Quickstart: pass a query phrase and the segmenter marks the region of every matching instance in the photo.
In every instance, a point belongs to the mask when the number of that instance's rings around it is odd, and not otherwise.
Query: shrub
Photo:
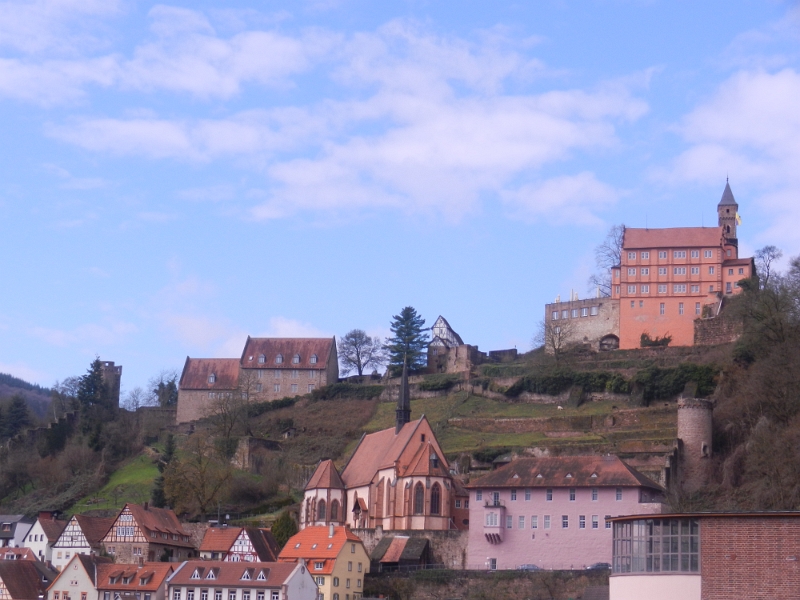
[[[621,375],[605,371],[586,371],[576,372],[565,368],[543,373],[531,374],[524,376],[506,390],[505,395],[511,397],[515,397],[524,392],[552,395],[557,395],[568,390],[571,386],[579,386],[583,391],[595,392],[613,391],[617,393],[630,393],[630,384]]]
[[[640,339],[640,347],[666,347],[672,342],[672,337],[668,334],[663,335],[665,336],[652,338],[646,333],[642,333]]]
[[[694,381],[697,385],[697,397],[705,397],[713,393],[716,385],[715,378],[720,369],[712,365],[698,365],[690,363],[684,363],[674,368],[661,368],[653,366],[639,371],[634,377],[632,381],[641,388],[644,401],[669,398],[676,396],[682,392],[687,383]]]
[[[510,451],[512,448],[504,447],[492,447],[490,448],[481,448],[473,452],[472,455],[476,461],[484,463],[490,463],[500,456]]]
[[[336,383],[313,390],[310,395],[311,401],[321,401],[332,400],[338,398],[369,400],[379,397],[384,389],[384,385],[362,385],[346,383]]]
[[[461,376],[458,374],[451,374],[443,373],[441,374],[435,374],[426,376],[423,381],[419,385],[419,389],[425,391],[431,391],[448,390],[461,381]]]

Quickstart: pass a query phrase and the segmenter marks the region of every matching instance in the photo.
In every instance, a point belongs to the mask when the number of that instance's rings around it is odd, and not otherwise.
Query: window
[[[615,294],[618,295],[620,294],[620,286],[616,285],[618,286],[615,286]]]
[[[211,384],[215,383],[216,379],[216,377],[214,373],[211,373],[208,377],[208,383]]]
[[[700,292],[700,285],[692,285],[690,289],[691,289],[691,293],[695,293],[695,294]]]
[[[194,590],[190,590],[187,590],[187,600],[194,600]]]
[[[572,309],[571,313],[571,317],[574,318],[578,318],[578,309]]]
[[[598,515],[592,515],[591,520],[592,518],[592,529],[599,529],[599,519]]]
[[[513,528],[513,518],[511,515],[507,515],[506,518],[506,528],[510,529]]]
[[[658,270],[658,275],[667,275],[667,268],[665,267],[659,267]]]
[[[552,488],[547,488],[546,491],[546,501],[552,501],[553,497],[553,492]]]
[[[348,561],[348,569],[346,570],[351,571],[352,571],[352,562],[350,561]]]
[[[664,315],[665,313],[665,303],[660,303],[659,312],[660,310],[660,315]]]
[[[550,529],[550,515],[545,515],[544,518],[544,529]]]
[[[661,259],[666,259],[667,257],[667,251],[659,251],[658,254],[658,258]]]
[[[714,273],[715,275],[715,268],[714,266],[710,266],[708,269],[708,273],[713,275]]]
[[[315,387],[315,384],[308,384],[307,386],[308,390],[307,390],[309,393],[314,391]]]
[[[335,499],[331,501],[330,510],[330,520],[338,520],[339,506],[339,501]]]
[[[728,275],[731,276],[734,274],[734,270],[731,268],[729,268],[728,271]]]
[[[294,379],[298,379],[299,377],[299,372],[297,369],[293,369],[291,372],[291,378]]]
[[[642,285],[640,290],[642,294],[649,294],[649,285]]]
[[[520,529],[524,529],[525,527],[525,517],[523,516],[519,516],[518,519],[518,528]]]
[[[298,384],[291,384],[291,392],[296,393],[298,390]]]
[[[713,256],[712,251],[710,250],[704,250],[704,257],[707,258],[712,258]]]
[[[714,292],[714,285],[710,285],[709,288],[709,292]]]
[[[744,273],[744,268],[739,268],[738,270],[738,274],[741,275],[745,274]]]
[[[643,308],[644,304],[644,302],[645,301],[641,300],[639,302],[639,308]]]
[[[326,503],[324,499],[321,499],[318,504],[317,515],[317,520],[326,520]],[[316,564],[322,564],[320,563],[315,563],[315,568],[321,568],[323,566],[316,567]]]
[[[559,311],[552,311],[551,318],[553,320],[558,320],[559,316]]]
[[[280,594],[279,590],[273,590],[271,593],[271,600],[280,600]]]
[[[609,515],[605,515],[605,528],[610,530],[612,525],[610,520],[611,518],[611,516]]]
[[[562,319],[566,319],[569,317],[569,313],[567,310],[563,310],[561,315]]]
[[[621,501],[622,499],[622,495],[623,493],[622,488],[616,488],[616,501]]]
[[[337,577],[333,577],[333,585],[334,587],[338,587],[339,585],[339,578]]]
[[[174,589],[173,594],[173,600],[181,600],[181,590],[179,589]],[[56,593],[55,600],[58,600],[58,597]]]
[[[482,500],[482,490],[477,490],[476,493],[476,498],[475,496],[476,501],[478,501]]]
[[[585,515],[580,515],[579,518],[579,529],[585,529],[586,527],[586,519]]]
[[[692,259],[693,258],[699,258],[699,250],[692,250],[690,255]]]
[[[659,284],[658,287],[658,293],[666,293],[667,291],[667,285],[663,284]]]
[[[634,285],[631,285],[627,286],[627,293],[630,294],[635,294],[636,292],[636,286]]]
[[[636,258],[636,253],[634,252],[628,252],[628,259],[631,260],[635,260]]]
[[[262,385],[261,383],[257,383],[255,387],[255,391],[258,393],[262,392]]]
[[[256,595],[256,600],[265,600],[265,595],[264,591],[258,591]],[[263,572],[262,570],[260,579],[265,580],[263,576]]]
[[[686,251],[674,251],[673,254],[674,258],[686,258]]]
[[[350,589],[350,579],[348,579],[350,578],[346,579],[346,588]]]
[[[587,317],[588,315],[588,308],[582,308],[581,311],[581,317]]]
[[[497,570],[497,559],[495,558],[490,558],[488,562],[489,564],[489,570],[493,571]]]
[[[414,504],[413,508],[415,514],[421,515],[424,511],[424,488],[422,483],[418,482],[414,489]]]
[[[691,274],[694,275],[698,275],[700,272],[700,267],[691,267]]]
[[[516,489],[512,489],[511,492],[511,499],[512,501],[516,501],[517,499],[517,491]]]
[[[598,315],[598,307],[596,306],[592,306],[590,309],[590,314],[591,316],[595,316]]]
[[[597,501],[598,499],[598,488],[592,488],[591,491],[591,500],[593,501]]]
[[[282,364],[283,362],[283,356],[282,354],[278,354],[275,359],[275,364]]]
[[[301,358],[299,354],[295,354],[292,359],[292,364],[298,364],[301,362]]]
[[[498,514],[493,512],[486,513],[486,526],[491,527],[498,527]]]
[[[686,275],[686,267],[674,267],[673,272],[674,275]]]
[[[538,527],[538,517],[537,515],[533,515],[530,517],[531,529],[537,529]]]
[[[562,529],[566,529],[569,528],[569,519],[568,515],[562,515]]]
[[[280,384],[274,384],[274,391],[275,393],[279,393],[280,391]]]
[[[318,362],[318,357],[316,354],[312,354],[309,360],[309,363],[312,364],[317,364]]]
[[[220,589],[216,589],[214,593],[214,600],[222,600],[222,590]]]
[[[645,260],[649,259],[649,251],[645,251],[641,252],[641,259]]]
[[[439,515],[441,511],[440,509],[441,505],[441,489],[440,484],[436,483],[431,487],[430,506],[430,514],[435,515]]]
[[[641,275],[646,276],[644,275],[649,275],[649,268],[643,268],[639,271],[641,271]]]
[[[726,285],[726,293],[728,293],[728,294],[732,293],[732,286],[730,282],[727,282]]]
[[[679,315],[683,315],[684,313],[684,303],[682,302],[680,303],[679,304],[679,310],[678,308]]]
[[[461,500],[456,499],[455,502],[455,508],[459,509],[462,507],[461,502]]]
[[[258,358],[258,363],[260,364],[264,364],[266,359],[265,355],[264,354],[260,354]]]
[[[699,572],[699,550],[700,542],[698,519],[687,519],[671,518],[669,519],[639,519],[614,524],[613,563],[613,573],[646,572],[650,573],[667,572]]]
[[[525,492],[525,501],[530,501],[531,499],[531,491],[530,489],[526,489]]]
[[[636,268],[628,268],[628,275],[631,276],[635,276],[636,274]]]
[[[275,379],[280,379],[281,377],[281,370],[277,369],[275,370],[274,371],[274,375],[273,375]]]
[[[230,590],[228,596],[228,600],[236,600],[237,595],[237,591],[235,590]]]
[[[319,586],[323,586],[325,583],[325,578],[321,576],[317,576],[316,578],[315,576],[315,583]]]
[[[201,589],[201,596],[200,594],[201,600],[208,600],[208,591],[207,589],[203,589],[202,591]]]
[[[576,489],[574,488],[570,488],[569,491],[569,500],[571,501],[575,501],[576,499]]]
[[[687,288],[686,284],[674,284],[673,287],[673,293],[685,293]]]

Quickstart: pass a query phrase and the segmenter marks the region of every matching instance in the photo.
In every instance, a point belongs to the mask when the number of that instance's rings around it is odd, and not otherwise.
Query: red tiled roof
[[[205,561],[187,561],[178,568],[169,581],[169,586],[194,585],[198,581],[191,578],[196,569],[202,569],[201,579],[207,577],[209,570],[214,569],[214,585],[231,587],[238,586],[246,586],[250,588],[276,588],[284,584],[297,566],[293,563],[271,562],[256,562],[252,563],[240,562]],[[258,574],[263,571],[266,578],[266,581],[258,581]],[[250,580],[242,580],[242,575],[249,570],[250,574]]]
[[[120,513],[121,514],[125,507],[129,508],[132,515],[137,524],[147,533],[154,531],[159,534],[164,533],[168,534],[167,545],[187,547],[193,548],[192,542],[185,542],[182,536],[189,536],[183,529],[174,512],[169,509],[158,508],[150,506],[146,509],[141,505],[127,503]],[[172,539],[172,533],[178,536],[177,540]],[[158,543],[164,543],[163,540]]]
[[[379,562],[384,563],[395,563],[399,562],[406,545],[409,539],[408,537],[395,537],[391,542],[388,548]]]
[[[335,338],[248,338],[241,357],[241,368],[266,368],[277,369],[281,368],[292,369],[302,368],[307,369],[326,369],[334,346]],[[293,357],[298,354],[300,358],[300,363],[292,363]],[[283,359],[282,363],[276,363],[275,359],[280,354]],[[314,365],[310,361],[313,355],[317,355],[317,361]],[[263,354],[265,358],[264,363],[259,363],[259,358]]]
[[[639,486],[662,490],[660,486],[625,464],[617,456],[560,456],[556,457],[530,458],[517,459],[471,482],[467,487],[472,489],[479,488],[569,487],[606,487]]]
[[[429,441],[420,446],[420,447],[405,469],[402,469],[400,476],[433,476],[448,477],[449,473],[444,466],[446,464],[438,455],[433,447],[432,443]],[[434,467],[431,459],[434,455],[438,458],[437,465]]]
[[[332,460],[327,460],[321,461],[305,488],[307,490],[322,488],[345,489],[344,484]]]
[[[626,228],[623,241],[623,250],[659,248],[685,248],[704,247],[709,248],[720,247],[722,243],[722,227],[691,227],[654,229],[632,228]]]
[[[49,542],[54,543],[61,534],[67,525],[67,521],[58,520],[50,518],[40,518],[39,522]]]
[[[116,519],[114,518],[94,517],[83,515],[74,515],[83,533],[90,545],[98,545],[106,535]]]
[[[42,575],[36,565],[35,561],[21,560],[2,560],[0,564],[0,578],[12,600],[38,600],[40,595],[46,590],[48,582],[42,582]]]
[[[0,559],[9,560],[38,560],[36,556],[30,548],[12,548],[3,548],[0,552]]]
[[[200,551],[219,552],[228,552],[243,529],[240,527],[209,527],[205,533],[199,549]]]
[[[187,390],[231,390],[238,388],[239,378],[239,361],[235,359],[205,358],[191,358],[187,357],[179,384],[180,389]],[[214,383],[209,383],[209,378],[212,374],[216,375]]]
[[[160,588],[166,578],[173,572],[175,564],[150,562],[143,566],[125,565],[120,569],[120,565],[110,564],[98,564],[97,590],[134,591],[155,592]],[[122,575],[116,583],[111,583],[111,577],[118,577]],[[126,584],[122,582],[123,578],[131,577],[130,582]],[[147,578],[144,584],[140,584],[141,578]]]
[[[330,561],[321,572],[330,572],[333,567],[333,562],[347,542],[356,542],[361,543],[361,539],[352,532],[348,527],[334,526],[334,537],[329,537],[329,526],[308,526],[287,541],[279,556],[279,560],[283,561],[288,560],[305,559],[312,573],[321,571],[312,568],[312,561]]]

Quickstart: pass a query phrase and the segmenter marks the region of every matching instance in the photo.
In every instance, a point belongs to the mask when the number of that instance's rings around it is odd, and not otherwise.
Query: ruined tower
[[[678,403],[677,436],[679,440],[678,469],[679,473],[677,480],[681,490],[687,492],[696,491],[708,483],[710,476],[710,460],[712,453],[712,419],[713,403],[708,400],[693,398],[680,398]]]

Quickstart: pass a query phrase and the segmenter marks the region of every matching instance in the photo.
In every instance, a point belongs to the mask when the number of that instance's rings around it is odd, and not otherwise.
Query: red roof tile
[[[681,228],[662,228],[658,229],[626,228],[623,241],[623,250],[659,248],[679,248],[702,247],[710,248],[722,246],[722,227],[683,227]]]
[[[12,600],[38,600],[39,596],[46,590],[48,582],[42,582],[42,575],[36,565],[35,561],[21,560],[2,560],[0,564],[0,578]]]
[[[299,368],[310,369],[327,369],[329,357],[335,348],[335,338],[248,338],[241,357],[241,368],[248,368],[295,369]],[[300,363],[292,363],[294,355],[299,355]],[[282,356],[282,362],[276,364],[275,360],[278,355]],[[317,363],[310,363],[311,359],[315,354],[317,358]],[[261,364],[258,358],[263,355],[265,361]]]
[[[141,566],[126,565],[123,571],[119,565],[109,564],[102,564],[97,566],[97,590],[123,590],[153,592],[159,589],[169,575],[173,572],[175,565],[169,563],[151,562]],[[110,579],[122,576],[116,583],[112,583]],[[129,584],[123,583],[123,579],[131,577]],[[146,582],[142,585],[141,578],[146,578]]]
[[[307,490],[322,488],[345,489],[344,484],[332,460],[323,460],[318,466],[305,488]]]
[[[38,560],[36,556],[30,548],[3,548],[0,552],[0,559],[9,560]]]
[[[239,361],[235,359],[205,358],[191,358],[187,357],[179,384],[180,389],[187,390],[231,390],[238,388],[239,376]],[[209,383],[209,378],[212,374],[216,377],[214,383]]]
[[[116,519],[114,518],[94,517],[83,515],[74,515],[83,533],[90,545],[98,545],[106,535]]]
[[[439,456],[433,447],[432,443],[429,441],[422,445],[406,467],[401,471],[400,476],[432,476],[449,477],[449,473],[445,468],[446,463]],[[437,458],[436,467],[431,459],[434,455]]]
[[[249,588],[276,588],[284,584],[297,566],[295,563],[284,562],[256,562],[252,563],[242,562],[206,561],[187,561],[180,566],[173,575],[169,582],[169,586],[183,586],[196,584],[197,580],[191,578],[195,570],[202,569],[202,577],[207,577],[209,570],[214,570],[214,585],[226,587],[245,586]],[[242,580],[242,575],[249,570],[250,580]],[[258,581],[258,574],[264,571],[265,581]]]
[[[241,532],[243,528],[239,527],[209,527],[205,533],[199,549],[200,551],[217,552],[228,552]]]
[[[54,543],[61,534],[67,525],[67,521],[58,520],[50,518],[40,518],[39,522],[49,542]]]
[[[300,558],[305,559],[308,563],[312,561],[331,560],[330,564],[326,566],[323,572],[328,572],[328,568],[332,570],[334,561],[346,543],[351,542],[361,543],[361,539],[352,532],[348,527],[334,526],[334,537],[329,537],[330,528],[326,526],[311,526],[305,528],[287,541],[279,556],[279,560],[295,560]],[[316,568],[313,572],[319,572]]]
[[[625,464],[617,456],[557,456],[559,457],[523,458],[515,460],[471,482],[467,487],[472,489],[479,488],[488,488],[563,487],[605,487],[642,486],[662,490],[660,486]]]
[[[120,514],[124,511],[125,507],[129,508],[132,515],[137,524],[147,533],[152,532],[168,534],[168,545],[193,548],[192,544],[183,540],[183,536],[188,536],[189,534],[185,532],[173,511],[169,509],[158,508],[150,506],[146,508],[141,505],[127,503],[120,512]],[[178,539],[176,540],[172,538],[172,534],[177,535]]]
[[[391,541],[390,545],[379,562],[384,563],[394,563],[399,562],[406,545],[409,539],[408,537],[396,537]]]

